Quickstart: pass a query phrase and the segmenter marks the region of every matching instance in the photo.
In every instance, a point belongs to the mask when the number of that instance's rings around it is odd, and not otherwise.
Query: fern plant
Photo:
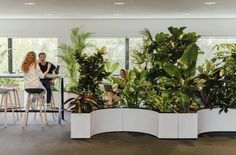
[[[71,41],[71,45],[70,45],[63,43],[59,45],[60,53],[58,56],[66,65],[67,76],[69,79],[69,83],[66,87],[67,92],[68,91],[72,91],[77,87],[77,83],[79,74],[78,69],[78,65],[76,60],[75,55],[81,55],[85,50],[91,46],[88,42],[88,39],[92,34],[93,33],[81,31],[81,28],[73,28],[71,31],[71,37],[70,35]]]

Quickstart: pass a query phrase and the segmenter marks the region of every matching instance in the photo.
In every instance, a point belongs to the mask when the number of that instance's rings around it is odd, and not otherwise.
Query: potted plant
[[[149,30],[145,29],[143,32],[145,39],[142,48],[133,51],[132,55],[136,58],[135,61],[140,67],[138,68],[144,68],[147,72],[146,80],[151,83],[153,89],[156,93],[156,100],[154,104],[156,109],[160,112],[158,120],[159,124],[159,132],[158,136],[161,138],[197,138],[197,113],[189,113],[191,110],[191,106],[195,104],[194,95],[196,88],[194,81],[196,70],[196,60],[200,51],[196,44],[196,40],[200,37],[194,33],[184,33],[185,27],[177,28],[169,27],[169,33],[159,33],[153,38]]]
[[[73,77],[76,82],[73,86],[72,90],[77,96],[73,98],[68,99],[65,103],[69,103],[69,108],[72,113],[71,116],[71,138],[89,138],[91,134],[90,130],[91,114],[92,111],[103,108],[104,102],[102,95],[101,87],[103,79],[107,78],[111,74],[105,71],[105,65],[106,62],[103,57],[105,53],[106,48],[97,49],[91,54],[86,54],[85,48],[87,45],[86,40],[82,39],[86,36],[85,38],[91,34],[89,33],[79,31],[81,30],[77,28],[72,30],[72,42],[73,48],[68,45],[65,45],[72,51],[72,55],[71,55],[76,63],[75,65],[78,72],[78,77]]]
[[[236,44],[221,44],[214,47],[220,52],[217,52],[215,57],[209,61],[208,59],[203,65],[198,68],[200,73],[198,77],[200,91],[199,95],[200,100],[204,106],[205,109],[198,112],[199,118],[199,133],[219,131],[236,131],[236,126],[234,120],[236,116],[235,107],[236,109],[236,88],[235,84],[236,80],[235,76],[236,68]]]
[[[77,87],[77,82],[79,74],[78,69],[78,65],[76,61],[75,54],[79,52],[85,51],[89,48],[93,46],[92,45],[88,43],[88,38],[93,34],[89,32],[85,32],[81,30],[81,27],[77,28],[73,28],[71,31],[71,35],[70,36],[72,44],[70,45],[63,43],[59,45],[60,53],[58,56],[65,64],[66,65],[61,67],[65,67],[66,73],[66,77],[67,77],[69,82],[66,84],[64,96],[65,100],[68,100],[69,98],[76,97],[76,95],[73,90]]]

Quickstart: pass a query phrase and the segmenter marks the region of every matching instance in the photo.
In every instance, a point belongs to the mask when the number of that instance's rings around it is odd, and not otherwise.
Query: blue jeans
[[[50,103],[51,101],[52,94],[51,83],[49,80],[41,80],[42,83],[46,90],[47,94],[47,98],[46,99],[47,103]]]

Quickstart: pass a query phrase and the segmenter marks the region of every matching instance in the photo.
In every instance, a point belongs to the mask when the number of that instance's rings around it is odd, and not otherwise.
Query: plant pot
[[[157,137],[158,135],[158,113],[153,111],[141,109],[130,109],[126,108],[128,109],[123,109],[123,131],[136,132],[144,133],[152,135]]]
[[[198,138],[198,114],[196,113],[184,113],[180,114],[177,115],[179,115],[178,120],[178,138],[183,139],[194,139]]]
[[[121,131],[130,132],[137,132],[149,134],[157,137],[162,138],[179,139],[177,138],[186,139],[184,138],[192,139],[198,137],[198,113],[185,113],[181,114],[177,113],[158,113],[153,111],[142,109],[116,108],[118,109],[106,109],[98,110],[94,111],[89,114],[71,114],[71,138],[89,138],[94,135],[101,133],[112,132],[123,132]]]
[[[100,110],[97,110],[92,112],[91,115],[91,136],[97,134],[101,133],[110,132],[122,131],[122,109],[104,109]]]
[[[198,131],[199,134],[203,133],[212,132],[235,132],[236,130],[236,120],[235,122],[236,114],[236,110],[232,109],[229,109],[227,113],[223,112],[219,114],[219,108],[216,108],[211,110],[209,109],[205,109],[198,111],[198,122],[199,126]]]
[[[159,113],[158,120],[158,137],[161,138],[178,138],[178,114],[172,113]]]
[[[91,124],[91,114],[89,113],[84,113],[80,114],[76,113],[72,113],[71,116],[71,138],[90,138],[91,136],[91,130],[90,132]]]
[[[198,137],[198,117],[197,113],[159,113],[158,125],[159,129],[158,137],[160,138],[173,139],[179,139],[177,138],[184,139],[194,139]]]

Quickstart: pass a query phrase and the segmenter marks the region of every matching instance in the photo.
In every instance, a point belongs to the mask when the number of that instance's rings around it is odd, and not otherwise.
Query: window
[[[7,38],[1,38],[0,36],[0,73],[4,73],[8,72],[8,49],[7,51],[8,47]]]
[[[119,68],[115,73],[119,73],[119,69],[124,68],[125,68],[125,38],[91,38],[93,39],[89,39],[89,43],[93,44],[94,45],[99,48],[105,46],[107,50],[108,56],[107,58],[112,62],[118,62],[120,63],[120,67]]]
[[[213,50],[213,48],[214,46],[220,44],[224,43],[224,44],[228,43],[226,44],[234,44],[232,43],[236,44],[236,38],[230,37],[203,37],[199,39],[197,43],[201,50],[204,51],[204,54],[200,54],[198,60],[197,65],[201,65],[206,59],[210,59],[214,57],[214,53],[217,51]]]
[[[141,47],[143,42],[143,38],[129,38],[129,51],[132,52],[132,50],[137,49]],[[134,66],[133,61],[132,63],[133,59],[131,55],[129,57],[129,67],[131,70]]]
[[[20,69],[21,64],[25,56],[28,52],[29,51],[35,51],[36,53],[37,54],[41,52],[45,52],[47,55],[47,61],[54,63],[52,64],[57,64],[58,57],[56,56],[58,55],[57,50],[58,45],[57,40],[57,38],[14,38],[12,39],[13,49],[13,72],[18,72]]]

